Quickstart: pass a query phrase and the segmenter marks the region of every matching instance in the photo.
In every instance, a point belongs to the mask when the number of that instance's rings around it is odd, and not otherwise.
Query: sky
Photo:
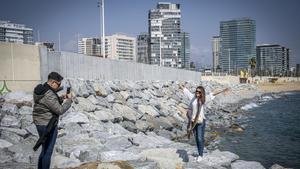
[[[148,31],[148,10],[156,8],[157,2],[166,2],[179,3],[181,7],[182,22],[181,29],[190,33],[191,45],[191,60],[203,66],[207,66],[212,65],[212,61],[211,40],[212,36],[219,35],[219,29],[220,21],[224,21],[244,17],[249,17],[256,21],[256,40],[257,44],[278,44],[290,48],[291,52],[291,67],[300,62],[300,0],[168,0],[105,0],[105,35],[111,35],[117,33],[123,33],[132,36],[137,36],[139,33]],[[97,0],[1,0],[0,7],[0,20],[8,20],[15,23],[25,24],[28,27],[33,28],[35,41],[37,41],[39,32],[40,41],[54,42],[57,49],[58,47],[59,31],[61,39],[61,50],[77,52],[77,41],[78,37],[94,37],[100,35],[100,10],[97,6]]]

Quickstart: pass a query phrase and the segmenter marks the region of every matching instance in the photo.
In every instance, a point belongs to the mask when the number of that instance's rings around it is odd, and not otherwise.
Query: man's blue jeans
[[[49,169],[50,167],[51,162],[51,158],[53,151],[57,136],[57,127],[55,127],[51,130],[50,134],[46,140],[44,144],[42,144],[42,149],[41,153],[39,157],[38,164],[38,169]],[[46,126],[37,125],[36,127],[40,137],[46,132]]]
[[[200,123],[196,124],[195,128],[193,130],[195,137],[198,151],[199,155],[199,156],[203,156],[204,142],[205,144],[204,140],[205,126],[206,125],[205,118],[202,123]]]

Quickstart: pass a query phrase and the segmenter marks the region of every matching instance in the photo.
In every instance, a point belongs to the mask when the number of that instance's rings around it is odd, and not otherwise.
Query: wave
[[[257,104],[252,102],[252,103],[247,104],[241,107],[242,110],[247,110],[258,107],[258,105]]]

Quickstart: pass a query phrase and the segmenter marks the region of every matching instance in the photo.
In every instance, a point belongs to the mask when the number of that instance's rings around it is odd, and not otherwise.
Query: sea
[[[300,169],[300,92],[286,92],[284,93],[263,96],[259,101],[246,104],[241,108],[245,111],[247,111],[249,118],[245,127],[245,131],[240,133],[234,132],[228,132],[224,134],[218,148],[223,151],[230,151],[240,156],[240,160],[253,161],[258,161],[266,168],[270,167],[275,163],[287,168]]]

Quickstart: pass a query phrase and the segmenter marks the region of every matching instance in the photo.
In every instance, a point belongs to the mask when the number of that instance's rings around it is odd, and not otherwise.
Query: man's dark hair
[[[64,79],[63,78],[59,73],[55,72],[51,72],[48,76],[48,80],[52,79],[53,80],[60,82]]]

